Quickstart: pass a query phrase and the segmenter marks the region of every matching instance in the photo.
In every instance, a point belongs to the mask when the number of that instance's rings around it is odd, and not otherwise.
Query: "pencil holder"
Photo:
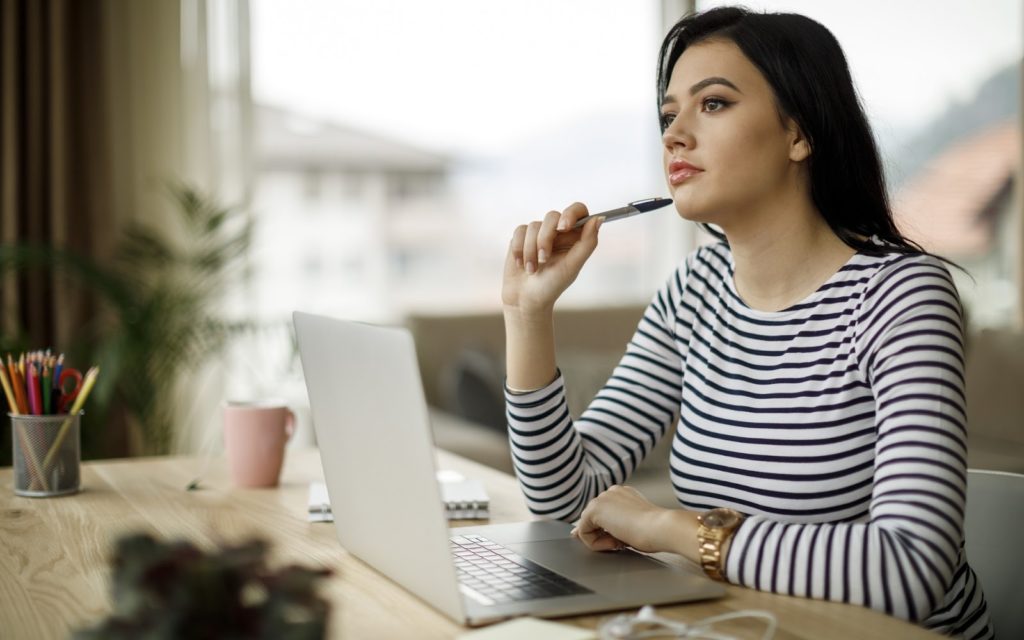
[[[31,497],[50,497],[76,493],[80,488],[80,413],[72,415],[10,415],[12,426],[14,474],[14,490],[17,495]]]

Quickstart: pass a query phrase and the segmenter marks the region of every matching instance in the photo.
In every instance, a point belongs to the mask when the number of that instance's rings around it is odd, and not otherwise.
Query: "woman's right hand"
[[[551,211],[541,220],[517,227],[509,247],[504,270],[502,301],[506,310],[516,310],[522,313],[550,312],[559,296],[571,285],[596,247],[601,218],[589,219],[581,229],[573,230],[573,224],[589,214],[586,205],[574,203],[561,212]]]

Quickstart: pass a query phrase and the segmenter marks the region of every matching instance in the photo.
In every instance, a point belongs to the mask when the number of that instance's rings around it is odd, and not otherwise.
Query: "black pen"
[[[577,221],[572,228],[574,230],[579,229],[589,220],[594,217],[600,217],[604,218],[604,222],[608,222],[633,216],[646,212],[656,210],[672,203],[672,198],[666,198],[656,197],[632,202],[623,207],[586,216]]]

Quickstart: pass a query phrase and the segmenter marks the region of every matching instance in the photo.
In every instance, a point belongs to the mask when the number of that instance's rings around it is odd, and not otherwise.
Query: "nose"
[[[681,120],[677,115],[664,131],[662,137],[663,145],[668,149],[678,146],[683,146],[689,148],[694,147],[695,141],[693,137]]]

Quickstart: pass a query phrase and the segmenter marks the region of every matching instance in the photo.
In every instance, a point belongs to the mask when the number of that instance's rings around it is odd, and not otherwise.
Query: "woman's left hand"
[[[578,538],[591,550],[602,551],[618,550],[626,546],[645,552],[666,551],[657,547],[657,528],[661,525],[668,510],[653,504],[633,487],[613,485],[594,499],[586,506],[572,535]]]

